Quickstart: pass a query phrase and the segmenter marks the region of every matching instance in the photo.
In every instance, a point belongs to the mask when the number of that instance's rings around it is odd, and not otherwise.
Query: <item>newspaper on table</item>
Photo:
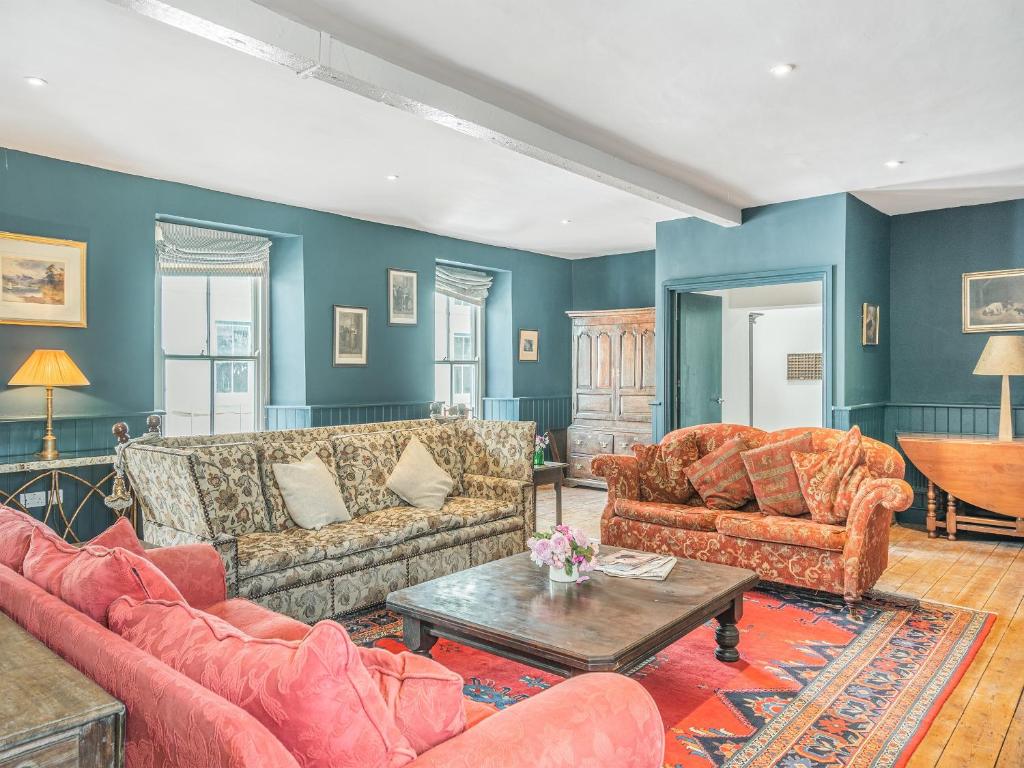
[[[610,576],[649,580],[664,580],[672,570],[676,562],[676,557],[629,550],[620,550],[616,552],[598,557],[595,569]]]

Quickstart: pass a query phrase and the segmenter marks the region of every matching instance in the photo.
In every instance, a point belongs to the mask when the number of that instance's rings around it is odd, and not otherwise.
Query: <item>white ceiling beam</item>
[[[289,68],[302,78],[313,78],[550,165],[724,227],[741,223],[740,209],[685,182],[629,162],[438,81],[422,76],[248,0],[107,0],[129,10],[254,57]]]

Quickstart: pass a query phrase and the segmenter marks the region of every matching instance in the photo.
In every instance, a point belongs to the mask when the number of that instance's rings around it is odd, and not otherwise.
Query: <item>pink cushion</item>
[[[27,529],[29,542],[21,564],[21,571],[26,577],[52,594],[59,596],[60,582],[64,568],[78,555],[81,549],[66,542],[47,526],[30,518],[35,525]],[[121,547],[132,553],[145,558],[145,552],[140,543],[130,522],[125,518],[119,518],[115,523],[89,541],[88,545],[99,546],[105,548]]]
[[[127,597],[116,600],[109,609],[110,627],[127,640],[250,713],[280,739],[304,768],[395,768],[411,761],[416,754],[391,719],[380,693],[346,633],[336,622],[319,622],[301,642],[252,638],[220,619],[182,604],[163,601],[138,601]]]
[[[394,653],[385,649],[360,647],[358,651],[364,665],[375,681],[395,722],[417,753],[421,753],[463,732],[467,726],[467,717],[463,695],[464,681],[460,676],[428,657],[407,652]]]
[[[102,546],[109,548],[120,547],[134,554],[148,559],[146,551],[142,546],[130,521],[124,517],[120,517],[117,521],[86,544]]]
[[[68,604],[101,624],[106,625],[108,608],[113,601],[123,595],[141,599],[159,599],[171,601],[185,601],[180,593],[166,576],[154,565],[146,559],[121,548],[110,548],[88,545],[83,547],[63,570],[60,581],[59,596]]]
[[[251,637],[261,639],[302,640],[310,633],[311,627],[291,617],[275,612],[248,600],[236,598],[213,604],[203,609],[208,613],[217,617]]]
[[[29,515],[9,507],[0,505],[0,564],[10,568],[18,573],[22,573],[23,562],[30,545],[33,530],[39,527],[45,527],[42,523]]]

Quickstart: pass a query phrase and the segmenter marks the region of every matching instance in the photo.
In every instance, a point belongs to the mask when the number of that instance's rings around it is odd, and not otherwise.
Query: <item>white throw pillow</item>
[[[274,463],[272,467],[289,515],[300,528],[316,530],[332,523],[351,520],[351,516],[332,474],[314,449],[298,463]]]
[[[426,448],[414,436],[406,446],[394,470],[386,483],[387,487],[412,506],[438,511],[455,485],[451,476],[437,465]]]

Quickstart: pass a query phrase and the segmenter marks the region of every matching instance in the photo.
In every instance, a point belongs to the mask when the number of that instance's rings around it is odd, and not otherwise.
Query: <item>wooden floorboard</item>
[[[952,542],[944,538],[929,539],[924,531],[896,526],[891,531],[889,566],[876,586],[878,590],[993,612],[997,617],[985,642],[909,762],[907,768],[1024,768],[1024,542],[981,535]],[[563,489],[563,522],[580,527],[597,538],[605,497],[604,491],[581,488]],[[549,486],[538,491],[538,527],[544,529],[554,523],[554,492]]]

